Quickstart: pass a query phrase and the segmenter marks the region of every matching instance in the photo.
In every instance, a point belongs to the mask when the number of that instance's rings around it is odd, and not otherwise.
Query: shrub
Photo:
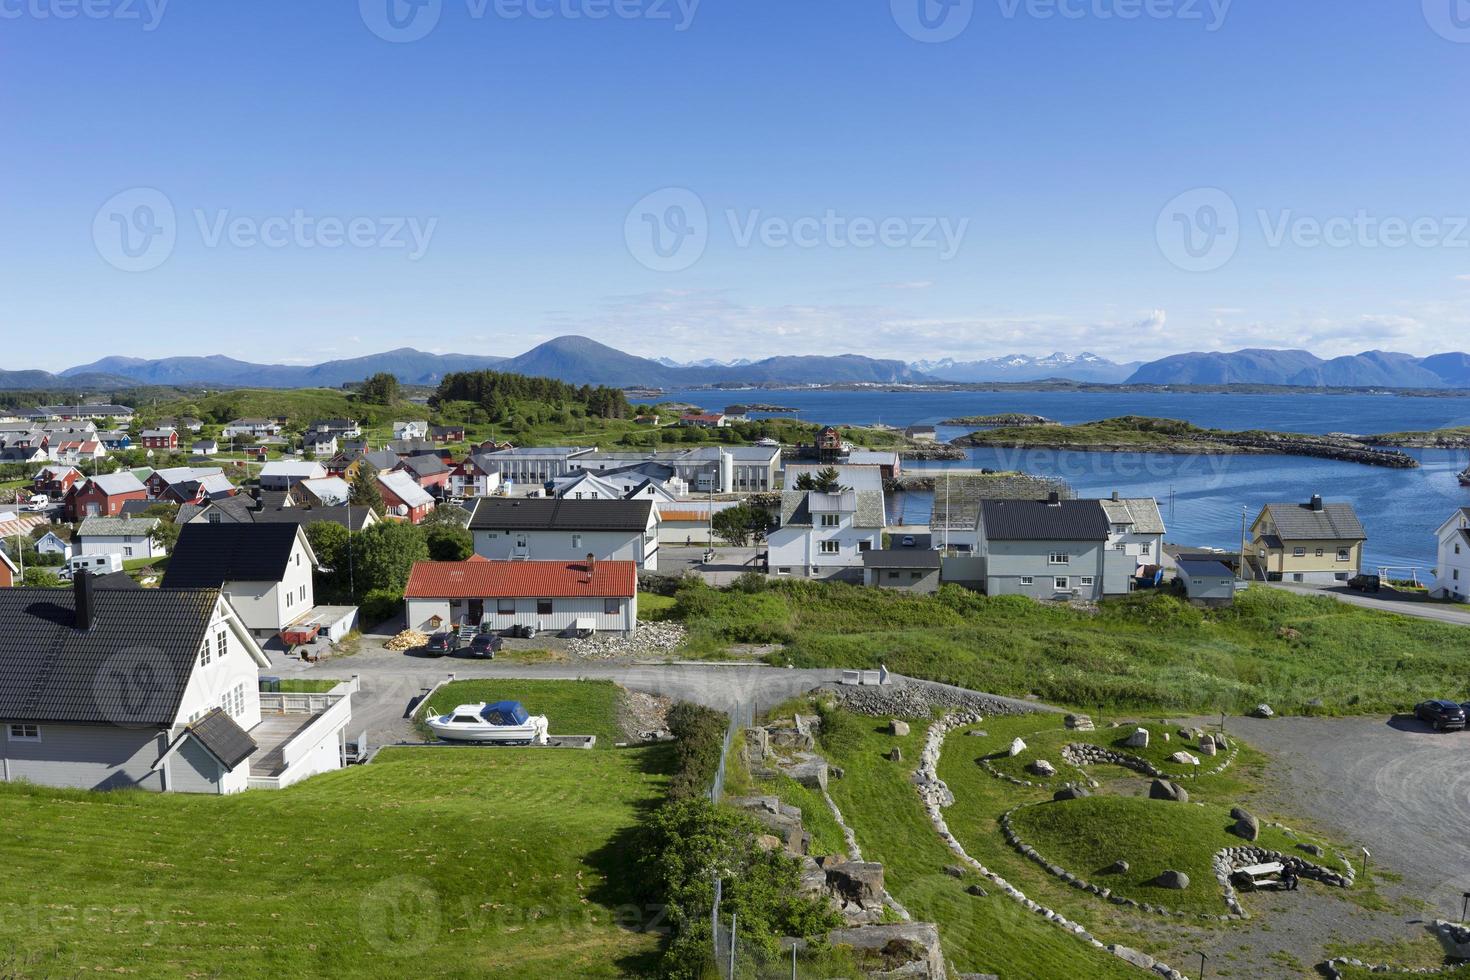
[[[670,711],[668,717],[669,730],[675,738],[675,771],[670,783],[669,796],[672,801],[702,797],[708,793],[720,764],[729,721],[726,715],[712,709],[686,702],[678,702]]]
[[[361,621],[366,625],[376,625],[391,619],[403,610],[403,593],[385,589],[376,589],[367,593],[359,604],[359,613]]]

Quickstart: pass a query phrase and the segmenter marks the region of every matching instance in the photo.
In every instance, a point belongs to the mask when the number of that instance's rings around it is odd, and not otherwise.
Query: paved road
[[[1458,916],[1464,891],[1470,891],[1470,836],[1465,833],[1465,819],[1470,810],[1470,733],[1437,734],[1410,718],[1362,718],[1333,719],[1292,717],[1267,720],[1229,718],[1228,729],[1273,756],[1274,767],[1267,777],[1267,802],[1285,811],[1300,813],[1318,823],[1344,846],[1369,848],[1372,865],[1387,866],[1404,875],[1405,892],[1431,904],[1438,914]]]
[[[1470,626],[1470,606],[1443,604],[1425,601],[1403,593],[1388,591],[1377,594],[1367,594],[1355,592],[1344,587],[1324,587],[1278,583],[1268,583],[1273,587],[1300,594],[1318,594],[1330,596],[1343,603],[1369,609],[1463,626]]]

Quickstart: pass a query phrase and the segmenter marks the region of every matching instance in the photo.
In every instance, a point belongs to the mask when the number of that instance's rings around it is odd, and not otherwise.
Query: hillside
[[[168,385],[204,384],[286,388],[335,387],[363,380],[379,372],[392,373],[406,384],[436,384],[447,373],[493,366],[503,361],[499,357],[455,354],[435,355],[405,347],[394,351],[308,366],[251,363],[217,355],[200,357],[184,356],[150,360],[126,357],[107,357],[90,364],[68,369],[61,374],[64,379],[73,379],[91,372],[102,372],[130,379],[129,383]]]
[[[1061,379],[1083,382],[1111,384],[1122,383],[1141,366],[1141,362],[1120,364],[1088,352],[1072,355],[1059,352],[1046,357],[1035,357],[1017,354],[960,363],[950,358],[934,361],[922,361],[912,364],[913,370],[940,380],[967,383],[992,382],[1019,382]]]
[[[1305,350],[1248,349],[1232,352],[1195,352],[1175,355],[1142,365],[1127,380],[1128,384],[1195,385],[1259,384],[1304,387],[1340,387],[1435,389],[1470,387],[1470,354],[1446,353],[1422,358],[1403,353],[1372,351],[1325,360]]]

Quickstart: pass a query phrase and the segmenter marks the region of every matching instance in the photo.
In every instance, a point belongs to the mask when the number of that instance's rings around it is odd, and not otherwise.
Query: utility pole
[[[1248,511],[1247,506],[1243,504],[1242,509],[1240,543],[1239,578],[1243,581],[1246,577],[1246,558],[1247,546],[1246,542]]]

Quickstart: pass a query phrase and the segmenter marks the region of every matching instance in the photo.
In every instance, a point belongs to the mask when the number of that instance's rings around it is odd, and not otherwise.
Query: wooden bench
[[[1284,870],[1284,865],[1280,862],[1269,862],[1241,868],[1232,873],[1232,878],[1239,876],[1242,882],[1248,877],[1251,889],[1276,888],[1281,884],[1279,876]]]

